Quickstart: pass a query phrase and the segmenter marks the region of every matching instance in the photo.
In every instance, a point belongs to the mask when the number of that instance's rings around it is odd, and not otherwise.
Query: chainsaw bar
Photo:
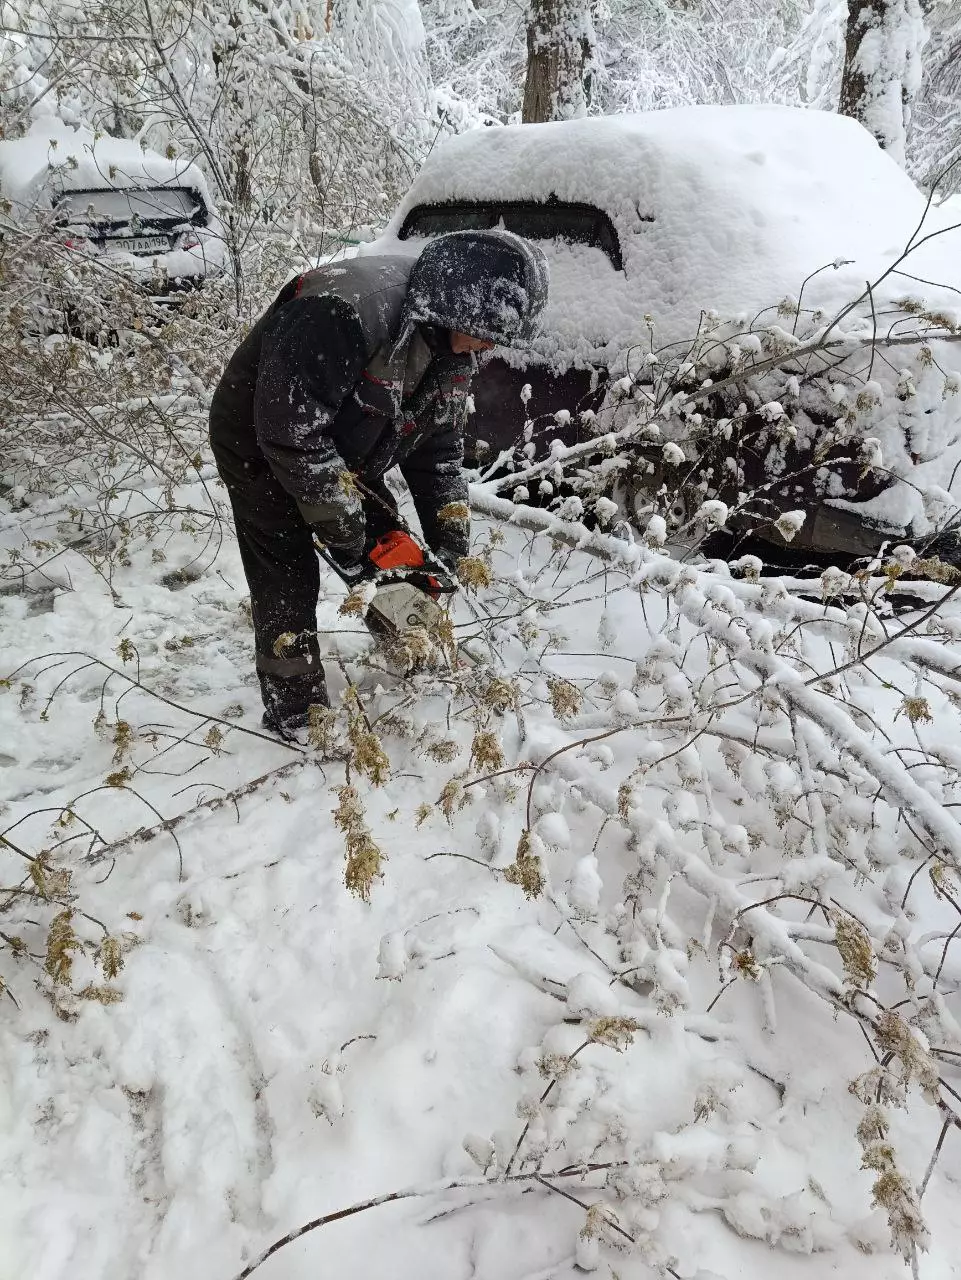
[[[399,660],[406,652],[405,635],[415,628],[423,628],[429,636],[436,637],[448,623],[447,612],[436,600],[416,587],[401,581],[393,581],[380,585],[368,606],[365,621],[368,629],[392,659]],[[469,641],[458,644],[454,641],[452,650],[446,652],[454,665],[485,666],[489,660],[485,653]]]

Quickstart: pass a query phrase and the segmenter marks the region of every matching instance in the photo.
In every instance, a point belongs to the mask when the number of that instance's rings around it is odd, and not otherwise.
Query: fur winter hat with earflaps
[[[527,345],[536,332],[538,320],[548,300],[549,268],[542,249],[507,230],[469,230],[447,233],[428,242],[410,274],[397,345],[408,339],[417,324],[455,331],[502,346],[518,347]]]

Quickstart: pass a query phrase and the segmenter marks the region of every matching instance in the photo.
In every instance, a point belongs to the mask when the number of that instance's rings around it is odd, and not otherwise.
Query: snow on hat
[[[548,300],[549,269],[543,252],[535,245],[510,232],[499,230],[467,230],[447,233],[430,240],[411,271],[398,342],[407,338],[416,324],[429,324],[508,347],[525,346],[536,333],[537,321]]]

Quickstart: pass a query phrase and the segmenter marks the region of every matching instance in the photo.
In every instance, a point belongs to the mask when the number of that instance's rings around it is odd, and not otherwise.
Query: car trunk
[[[73,239],[90,241],[102,251],[127,253],[137,256],[149,257],[168,253],[174,249],[190,247],[191,231],[207,223],[207,211],[197,192],[187,188],[162,187],[154,188],[82,190],[67,192],[56,202],[56,210],[68,243]]]

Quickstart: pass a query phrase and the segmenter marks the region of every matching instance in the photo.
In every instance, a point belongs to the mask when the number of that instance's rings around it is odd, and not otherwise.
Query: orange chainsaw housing
[[[377,541],[369,554],[370,561],[381,571],[420,570],[424,572],[410,576],[412,583],[433,598],[446,589],[438,577],[426,567],[427,561],[423,550],[406,531],[395,530],[382,535]]]
[[[395,530],[383,535],[375,544],[369,554],[370,560],[381,570],[423,567],[425,561],[423,550],[406,531]]]

